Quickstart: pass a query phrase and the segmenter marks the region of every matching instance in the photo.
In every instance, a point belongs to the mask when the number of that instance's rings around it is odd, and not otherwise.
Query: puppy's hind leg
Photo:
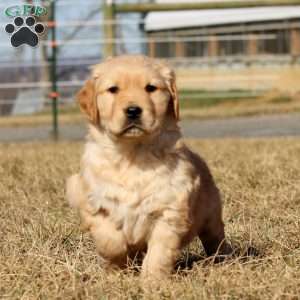
[[[77,209],[79,208],[82,196],[82,191],[80,179],[80,175],[79,174],[75,174],[68,178],[66,185],[66,197],[70,206]]]
[[[233,249],[226,240],[224,230],[224,225],[220,217],[216,217],[213,219],[208,221],[205,225],[201,230],[198,235],[204,247],[205,251],[208,256],[212,256],[216,255],[219,258],[223,258],[233,253]]]

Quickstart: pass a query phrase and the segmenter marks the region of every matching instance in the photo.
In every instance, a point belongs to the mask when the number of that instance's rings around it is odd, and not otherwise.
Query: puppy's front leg
[[[90,230],[91,234],[95,241],[97,250],[99,254],[105,262],[106,267],[117,266],[122,268],[126,266],[127,260],[127,244],[124,236],[121,230],[118,230],[115,226],[107,217],[100,214],[92,216],[90,221],[91,225]]]
[[[142,279],[153,279],[155,280],[164,278],[169,276],[173,270],[175,264],[178,257],[180,253],[180,237],[172,227],[166,223],[162,222],[155,225],[148,243],[148,248],[147,253],[144,259],[142,267]]]

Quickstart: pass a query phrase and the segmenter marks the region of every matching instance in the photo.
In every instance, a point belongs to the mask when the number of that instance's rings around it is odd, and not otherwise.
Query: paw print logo
[[[45,31],[45,26],[41,23],[36,23],[35,17],[31,16],[27,17],[24,21],[24,18],[18,16],[14,20],[13,24],[11,23],[6,25],[5,30],[7,33],[11,34],[11,43],[13,47],[18,47],[24,44],[26,44],[32,47],[34,47],[38,45],[39,41],[39,36],[43,34]]]

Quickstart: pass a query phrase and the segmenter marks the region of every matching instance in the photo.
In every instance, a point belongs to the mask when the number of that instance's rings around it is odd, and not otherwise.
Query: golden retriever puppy
[[[90,78],[78,94],[79,105],[89,120],[89,133],[82,158],[80,172],[72,176],[67,183],[67,197],[70,204],[79,211],[83,228],[90,231],[100,255],[109,266],[126,266],[128,257],[134,257],[139,253],[145,253],[142,265],[142,276],[148,278],[163,278],[171,273],[182,248],[198,236],[201,240],[208,255],[230,253],[230,247],[225,240],[220,196],[211,174],[205,162],[184,144],[178,124],[179,114],[178,98],[174,72],[162,62],[143,56],[122,56],[111,58],[94,67]]]

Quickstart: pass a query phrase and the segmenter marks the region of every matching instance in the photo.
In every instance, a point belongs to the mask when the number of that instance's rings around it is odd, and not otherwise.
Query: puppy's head
[[[118,138],[133,139],[140,139],[147,137],[155,136],[167,123],[176,123],[179,117],[179,109],[177,92],[174,73],[171,69],[161,62],[142,56],[122,56],[109,59],[93,68],[92,75],[78,94],[78,99],[81,109],[88,117],[90,122],[103,130],[110,135]]]

